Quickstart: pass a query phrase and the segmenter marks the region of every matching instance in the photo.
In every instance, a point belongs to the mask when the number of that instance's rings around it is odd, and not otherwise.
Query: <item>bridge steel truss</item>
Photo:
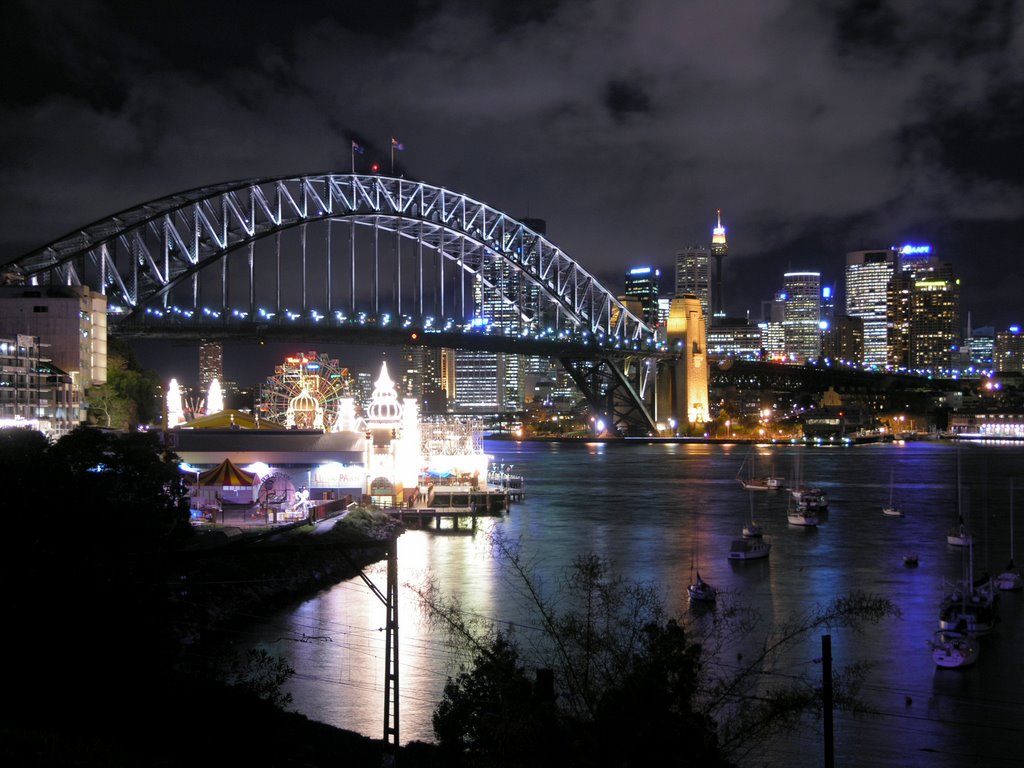
[[[645,406],[609,351],[657,350],[653,331],[567,254],[521,222],[464,195],[421,182],[378,175],[322,174],[246,180],[198,188],[151,201],[88,225],[1,266],[4,281],[36,285],[83,285],[107,296],[110,332],[130,334],[133,327],[170,335],[256,335],[260,330],[316,328],[320,335],[332,325],[351,330],[355,321],[398,322],[428,330],[436,318],[448,318],[448,325],[481,333],[546,339],[578,348],[570,372],[594,407],[609,409],[614,429],[627,434],[649,433],[654,426]],[[503,307],[504,322],[489,322],[480,306]],[[588,347],[589,365],[577,355],[580,345]],[[290,238],[291,245],[282,249],[282,235]],[[322,230],[309,234],[310,225]]]
[[[443,256],[439,269],[448,261],[462,273],[478,277],[488,290],[500,290],[488,280],[486,265],[498,262],[536,287],[539,298],[557,311],[556,325],[636,342],[650,337],[653,332],[583,268],[538,233],[505,214],[464,195],[416,181],[375,175],[329,174],[251,180],[198,188],[146,203],[84,227],[4,265],[4,269],[31,284],[91,285],[129,317],[146,308],[168,308],[172,291],[185,283],[190,284],[194,309],[199,309],[199,283],[232,253],[270,235],[315,222],[345,220],[394,234]],[[427,294],[420,262],[417,272],[410,314],[420,314]],[[375,312],[381,310],[381,263],[376,263],[370,305]],[[328,254],[328,268],[346,268],[354,276],[354,256]],[[333,280],[315,286],[326,291],[320,314],[327,315],[339,303],[329,294]],[[308,309],[314,304],[312,288],[304,281],[295,305]],[[249,272],[247,312],[254,316],[257,275]],[[536,312],[517,295],[501,297],[523,313]],[[222,309],[229,308],[228,283],[222,272],[218,277],[223,295]],[[285,266],[307,270],[305,254]],[[347,310],[356,311],[356,290],[353,284]],[[390,310],[401,315],[401,308],[393,305]]]

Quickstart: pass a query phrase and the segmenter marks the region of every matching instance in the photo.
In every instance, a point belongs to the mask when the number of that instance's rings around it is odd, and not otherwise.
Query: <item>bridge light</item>
[[[380,169],[380,167],[378,163],[374,163],[371,165],[371,169],[372,173],[378,173]]]
[[[418,335],[416,332],[412,332],[414,333],[411,333],[410,338],[414,341],[418,339]]]

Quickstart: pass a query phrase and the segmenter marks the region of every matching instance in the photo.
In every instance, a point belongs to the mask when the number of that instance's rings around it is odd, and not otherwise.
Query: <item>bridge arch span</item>
[[[445,188],[385,175],[314,174],[238,181],[197,188],[145,203],[95,222],[3,265],[4,280],[33,284],[85,285],[107,296],[112,330],[138,322],[192,323],[212,329],[237,317],[263,322],[352,320],[358,316],[404,318],[479,325],[481,332],[508,335],[548,329],[553,333],[580,333],[637,345],[654,343],[654,332],[588,272],[541,234],[495,208]]]

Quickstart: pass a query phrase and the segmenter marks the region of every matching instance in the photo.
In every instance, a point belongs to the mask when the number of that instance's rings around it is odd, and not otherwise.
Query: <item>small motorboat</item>
[[[907,553],[903,555],[903,564],[908,567],[916,567],[919,563],[919,558],[917,553]]]
[[[942,668],[957,668],[971,666],[977,661],[980,650],[980,646],[977,640],[965,631],[957,630],[939,630],[935,635],[935,639],[928,642],[936,666]]]
[[[728,558],[732,560],[744,560],[766,558],[770,555],[771,544],[761,536],[753,537],[747,537],[744,534],[744,538],[736,539],[731,542]]]

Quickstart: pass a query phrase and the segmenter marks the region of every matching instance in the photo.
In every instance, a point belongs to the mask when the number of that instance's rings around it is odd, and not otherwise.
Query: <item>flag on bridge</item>
[[[359,144],[353,140],[351,144],[352,151],[359,154],[363,154],[365,150],[364,151],[364,147]]]
[[[391,144],[393,148],[400,151],[404,151],[404,145],[398,141],[395,137],[391,137]]]

